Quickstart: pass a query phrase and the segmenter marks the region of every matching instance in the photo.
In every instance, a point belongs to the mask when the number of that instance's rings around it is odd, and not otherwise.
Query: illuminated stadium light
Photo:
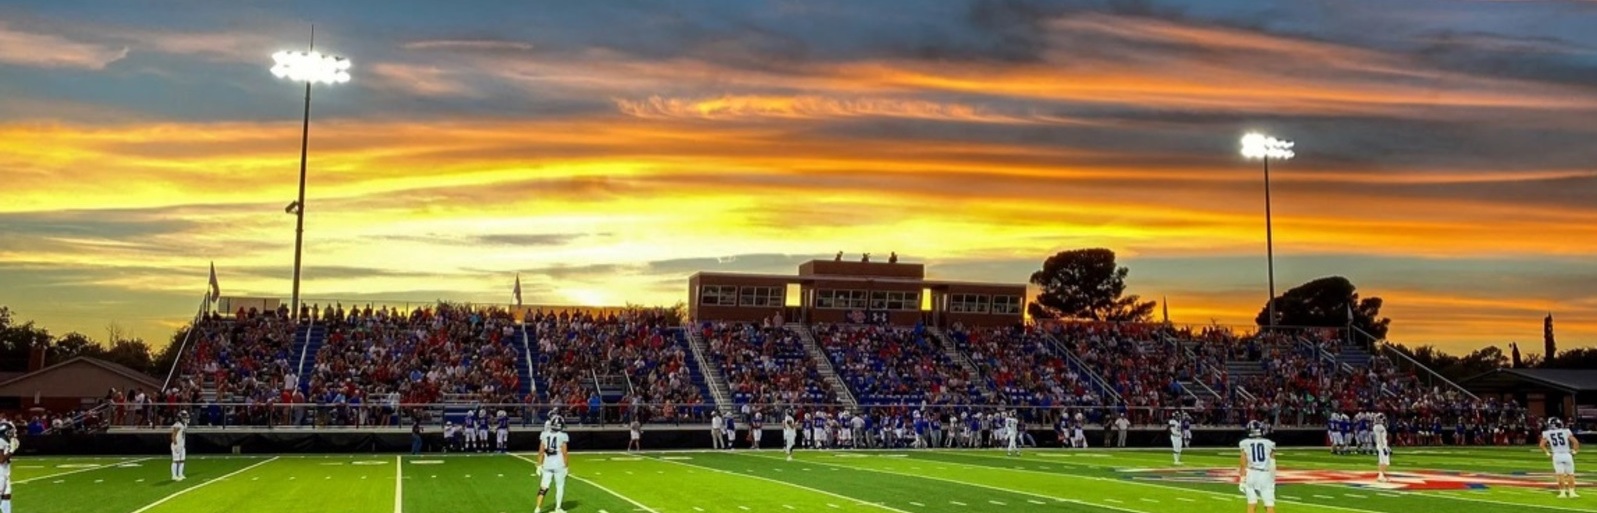
[[[314,27],[312,27],[310,47],[305,51],[279,51],[272,55],[274,65],[269,69],[275,77],[304,83],[305,87],[298,199],[287,206],[285,212],[296,216],[296,227],[291,306],[293,316],[297,319],[301,310],[300,295],[304,222],[306,206],[306,185],[309,121],[312,85],[320,83],[330,85],[348,83],[351,79],[350,70],[352,65],[350,60],[341,56],[314,51]]]
[[[312,51],[280,51],[272,55],[275,64],[270,70],[275,76],[292,80],[298,82],[336,84],[348,83],[352,77],[349,72],[351,61],[343,57]]]
[[[1254,159],[1275,159],[1284,160],[1293,158],[1295,154],[1292,149],[1295,143],[1290,141],[1282,140],[1259,133],[1249,133],[1241,138],[1241,153],[1245,158]]]
[[[1273,257],[1273,221],[1270,188],[1269,165],[1270,160],[1288,160],[1295,156],[1293,149],[1295,142],[1280,139],[1254,132],[1245,135],[1240,139],[1242,156],[1248,159],[1258,159],[1263,161],[1265,197],[1267,248],[1268,286],[1269,292],[1267,305],[1268,311],[1266,326],[1275,326],[1278,320],[1274,300],[1276,296],[1275,289]]]

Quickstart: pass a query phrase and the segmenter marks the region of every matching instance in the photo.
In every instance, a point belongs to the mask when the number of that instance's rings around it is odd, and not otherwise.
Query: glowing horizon
[[[1370,0],[1316,9],[1287,5],[1265,16],[1242,2],[1165,3],[1144,12],[1078,7],[1066,2],[887,2],[753,5],[707,0],[673,12],[619,5],[577,5],[477,18],[432,5],[373,16],[327,10],[296,17],[249,8],[95,9],[49,5],[0,8],[0,174],[0,303],[52,330],[97,335],[108,322],[159,344],[193,313],[214,259],[225,295],[288,297],[294,218],[281,213],[297,187],[301,91],[269,74],[273,50],[300,48],[311,18],[318,22],[316,49],[358,60],[349,83],[316,91],[312,106],[304,296],[509,303],[511,281],[520,271],[526,304],[670,304],[686,299],[686,276],[699,270],[789,273],[803,259],[895,251],[940,279],[1021,283],[1057,250],[1107,246],[1131,269],[1129,293],[1168,300],[1176,323],[1248,325],[1265,301],[1263,198],[1258,165],[1237,154],[1238,137],[1255,131],[1297,141],[1295,159],[1272,166],[1278,291],[1324,276],[1347,275],[1364,295],[1384,297],[1393,340],[1459,351],[1516,341],[1540,347],[1542,317],[1552,311],[1561,348],[1597,345],[1597,153],[1589,144],[1597,99],[1588,56],[1597,41],[1573,14],[1593,7],[1575,3],[1479,2],[1464,6],[1426,0],[1394,7]],[[1543,17],[1534,34],[1504,19]]]

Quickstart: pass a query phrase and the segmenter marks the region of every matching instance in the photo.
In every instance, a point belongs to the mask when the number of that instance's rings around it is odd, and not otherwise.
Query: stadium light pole
[[[305,83],[305,92],[302,125],[302,142],[299,177],[298,199],[289,205],[286,211],[296,216],[295,248],[291,305],[293,318],[298,319],[300,314],[300,291],[308,147],[308,133],[312,85],[320,83],[329,85],[347,83],[350,79],[350,61],[343,57],[314,51],[314,31],[308,51],[279,51],[273,55],[274,65],[270,70],[275,77]]]
[[[1267,260],[1269,291],[1267,306],[1268,322],[1265,327],[1273,327],[1277,322],[1275,302],[1275,288],[1273,258],[1273,226],[1269,171],[1270,159],[1287,160],[1294,157],[1293,142],[1279,139],[1258,133],[1248,133],[1241,138],[1241,154],[1248,159],[1260,159],[1263,164],[1264,175],[1267,251]]]

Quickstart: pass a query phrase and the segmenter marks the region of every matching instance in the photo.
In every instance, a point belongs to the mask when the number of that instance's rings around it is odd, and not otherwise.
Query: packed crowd
[[[835,392],[822,381],[817,362],[810,357],[799,334],[780,327],[725,323],[706,323],[698,327],[707,344],[708,358],[722,373],[733,396],[734,406],[784,404],[835,404],[839,401]]]
[[[928,339],[922,328],[911,329],[880,326],[816,325],[814,334],[836,370],[852,390],[861,404],[911,404],[924,402],[937,405],[958,404],[984,401],[969,372],[957,365]]]
[[[1018,326],[1001,328],[969,328],[956,324],[947,333],[958,349],[966,354],[976,366],[989,387],[998,393],[1007,404],[1028,407],[1020,412],[1025,420],[1042,421],[1051,419],[1031,418],[1034,412],[1050,410],[1057,407],[1072,409],[1081,407],[1098,408],[1104,405],[1101,395],[1090,387],[1088,381],[1067,363],[1066,359],[1041,332],[1036,329]]]
[[[518,402],[522,384],[516,368],[522,346],[519,332],[509,312],[501,309],[470,309],[441,304],[434,308],[416,310],[407,315],[383,310],[356,310],[327,319],[329,331],[305,377],[292,377],[279,392],[284,403],[297,402],[301,387],[309,401],[328,408],[328,416],[317,421],[335,425],[391,424],[396,405],[443,402],[504,404]],[[302,378],[304,386],[294,386]]]
[[[537,339],[537,374],[542,381],[541,402],[558,405],[582,419],[619,420],[623,417],[666,422],[704,418],[711,408],[705,403],[703,391],[692,379],[686,350],[662,310],[635,310],[602,315],[583,313],[539,313],[527,320]],[[619,417],[592,410],[599,404],[596,376],[625,376],[634,391],[618,409],[626,414]]]

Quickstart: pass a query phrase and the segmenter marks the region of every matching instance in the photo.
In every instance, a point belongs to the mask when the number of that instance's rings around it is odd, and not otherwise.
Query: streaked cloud
[[[129,51],[128,47],[114,47],[78,41],[52,34],[30,32],[4,21],[0,21],[0,64],[47,68],[72,68],[94,70],[103,69],[110,64],[126,57]]]

